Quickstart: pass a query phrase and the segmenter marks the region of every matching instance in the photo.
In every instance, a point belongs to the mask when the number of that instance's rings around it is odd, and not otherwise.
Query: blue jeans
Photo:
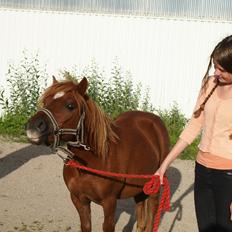
[[[195,171],[194,197],[195,203],[195,207],[197,219],[198,227],[200,232],[232,232],[232,222],[230,219],[230,204],[232,201],[232,170],[219,170],[205,167],[196,162]]]

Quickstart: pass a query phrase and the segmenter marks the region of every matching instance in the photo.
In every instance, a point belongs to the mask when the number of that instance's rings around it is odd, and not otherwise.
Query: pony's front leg
[[[117,203],[117,199],[113,197],[111,198],[104,199],[104,202],[103,200],[102,205],[104,213],[103,231],[106,232],[114,232],[115,230],[115,212]]]
[[[71,192],[71,197],[72,201],[76,208],[78,212],[80,217],[81,227],[81,231],[84,232],[91,232],[91,215],[90,202],[87,198],[81,201],[80,200],[80,199],[73,194]]]

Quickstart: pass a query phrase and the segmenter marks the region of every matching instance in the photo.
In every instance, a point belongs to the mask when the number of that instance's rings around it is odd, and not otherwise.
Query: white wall
[[[151,89],[151,100],[155,107],[168,108],[176,101],[182,112],[189,117],[192,111],[202,78],[206,69],[209,55],[217,42],[232,32],[232,22],[214,22],[151,18],[101,15],[97,15],[66,13],[2,10],[0,12],[0,84],[5,86],[5,76],[9,62],[17,62],[22,56],[22,51],[26,49],[32,52],[38,52],[41,58],[41,62],[47,64],[47,68],[50,75],[57,74],[59,70],[77,65],[82,68],[90,64],[93,57],[99,65],[109,73],[113,60],[117,57],[124,71],[130,70],[135,82],[141,82],[144,87],[148,85]]]

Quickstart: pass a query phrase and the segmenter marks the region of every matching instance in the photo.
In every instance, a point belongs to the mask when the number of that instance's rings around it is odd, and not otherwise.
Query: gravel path
[[[14,232],[18,231],[31,232],[35,231],[38,232],[75,232],[80,231],[79,226],[79,219],[76,211],[70,200],[69,193],[62,179],[62,161],[55,155],[51,155],[48,148],[34,145],[0,141],[0,232]],[[171,212],[165,213],[163,217],[159,228],[159,232],[197,232],[193,201],[194,161],[188,161],[176,160],[168,171],[169,180],[171,184],[171,188],[172,196],[171,201],[172,207]],[[132,199],[119,201],[116,213],[116,232],[128,232],[135,231],[136,224],[134,210],[134,204]],[[92,215],[93,231],[96,232],[102,231],[101,226],[103,219],[103,214],[100,206],[92,204]]]

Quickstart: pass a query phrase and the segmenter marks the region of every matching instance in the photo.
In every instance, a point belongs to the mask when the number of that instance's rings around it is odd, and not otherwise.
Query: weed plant
[[[128,72],[123,73],[121,67],[116,63],[113,65],[110,78],[106,78],[94,61],[90,66],[86,67],[81,74],[75,71],[70,72],[66,70],[62,72],[62,75],[67,78],[76,81],[80,80],[84,76],[88,79],[89,83],[88,94],[93,100],[97,102],[110,117],[116,118],[120,113],[131,110],[138,110],[154,112],[161,117],[168,129],[171,142],[171,146],[173,146],[177,140],[187,121],[185,117],[180,111],[176,103],[170,110],[155,110],[153,106],[150,102],[149,89],[142,90],[142,83],[134,84],[130,73]],[[7,76],[8,93],[2,88],[0,92],[0,104],[3,110],[3,114],[0,118],[0,135],[5,135],[16,138],[24,139],[25,133],[24,126],[30,116],[34,114],[37,109],[37,101],[42,92],[47,85],[47,78],[46,69],[40,65],[38,55],[28,58],[28,54],[24,54],[24,58],[17,65],[11,64],[8,71]],[[196,148],[199,138],[185,150],[181,156],[182,159],[194,159],[197,148]]]
[[[165,124],[168,130],[170,141],[171,147],[175,144],[178,139],[180,134],[184,128],[188,121],[184,115],[183,115],[178,107],[177,103],[174,103],[170,110],[156,110],[157,114],[161,117]],[[200,139],[198,136],[193,142],[193,143],[186,148],[182,153],[180,157],[180,159],[194,160],[196,156],[197,148]]]
[[[24,56],[18,64],[10,64],[9,67],[6,80],[7,84],[7,90],[2,88],[0,91],[0,103],[3,113],[0,119],[0,134],[14,137],[19,138],[25,134],[24,130],[24,126],[26,122],[31,115],[35,113],[37,106],[37,100],[46,85],[47,76],[45,67],[41,66],[38,58],[38,54],[28,58],[29,54],[24,51]]]
[[[128,72],[123,73],[120,66],[115,62],[111,70],[111,74],[109,78],[104,77],[104,72],[100,70],[99,66],[93,61],[90,66],[84,69],[83,73],[78,73],[78,70],[73,70],[72,72],[66,71],[62,72],[62,75],[69,79],[76,81],[80,81],[84,75],[88,79],[89,83],[88,94],[111,118],[115,118],[123,112],[133,110],[140,110],[152,112],[154,111],[154,108],[150,102],[149,90],[148,88],[143,91],[141,83],[134,84],[132,80],[131,74]]]

